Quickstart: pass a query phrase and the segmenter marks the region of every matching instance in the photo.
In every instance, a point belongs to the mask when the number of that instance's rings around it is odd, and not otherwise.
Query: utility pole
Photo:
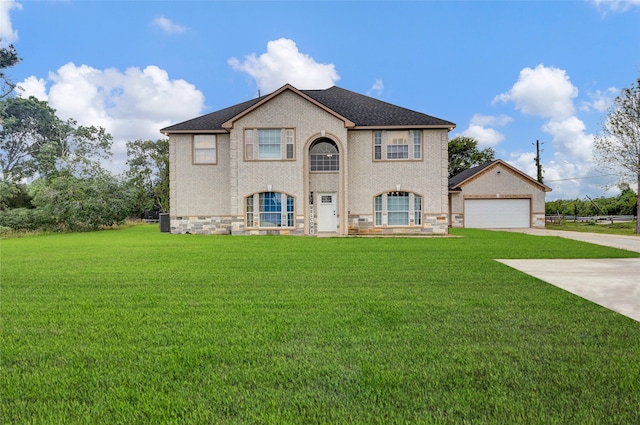
[[[537,139],[535,144],[536,148],[536,155],[535,160],[537,171],[537,178],[538,182],[543,183],[543,173],[541,161],[540,156],[541,149],[540,148],[540,144],[541,144]]]

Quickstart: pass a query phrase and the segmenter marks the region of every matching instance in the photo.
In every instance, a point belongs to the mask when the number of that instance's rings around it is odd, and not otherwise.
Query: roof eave
[[[401,129],[445,129],[449,131],[453,130],[457,126],[453,124],[442,124],[420,125],[356,125],[351,129],[358,130],[378,130]]]
[[[227,134],[230,133],[226,130],[171,130],[163,129],[159,131],[164,135],[179,134]]]

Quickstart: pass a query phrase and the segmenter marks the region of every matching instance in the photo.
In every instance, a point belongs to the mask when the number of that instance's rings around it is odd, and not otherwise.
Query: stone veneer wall
[[[171,233],[178,234],[230,235],[304,235],[304,222],[303,218],[296,218],[296,228],[249,229],[245,229],[243,216],[235,218],[229,217],[201,216],[171,216]]]
[[[430,234],[439,235],[448,233],[448,222],[446,214],[436,215],[424,214],[424,226],[406,227],[378,227],[374,226],[374,219],[372,215],[349,215],[349,227],[348,231],[349,235],[367,235],[412,234]]]

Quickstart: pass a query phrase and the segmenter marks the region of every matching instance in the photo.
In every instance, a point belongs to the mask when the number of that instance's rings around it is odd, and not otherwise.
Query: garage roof
[[[465,184],[475,179],[488,172],[499,165],[501,165],[507,168],[519,177],[546,192],[552,191],[551,188],[539,182],[535,179],[512,166],[502,160],[498,159],[466,170],[454,176],[449,179],[449,191],[460,191]]]

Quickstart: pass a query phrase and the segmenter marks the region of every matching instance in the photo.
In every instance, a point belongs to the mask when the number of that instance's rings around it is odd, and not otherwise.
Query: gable
[[[285,93],[292,93],[296,95],[317,107],[332,115],[343,122],[345,128],[354,127],[354,123],[337,112],[318,102],[304,93],[287,84],[278,90],[266,96],[258,102],[252,105],[222,124],[222,128],[229,130],[233,128],[235,122],[241,119],[245,116],[262,107],[270,103],[275,99],[280,97]]]
[[[521,182],[538,190],[546,192],[550,192],[551,188],[541,183],[512,166],[501,160],[495,160],[495,161],[478,166],[464,171],[449,179],[449,191],[456,191],[463,190],[465,186],[470,186],[482,179],[482,184],[491,187],[497,187],[504,183],[504,177],[499,175],[503,173],[508,176],[514,178]]]

